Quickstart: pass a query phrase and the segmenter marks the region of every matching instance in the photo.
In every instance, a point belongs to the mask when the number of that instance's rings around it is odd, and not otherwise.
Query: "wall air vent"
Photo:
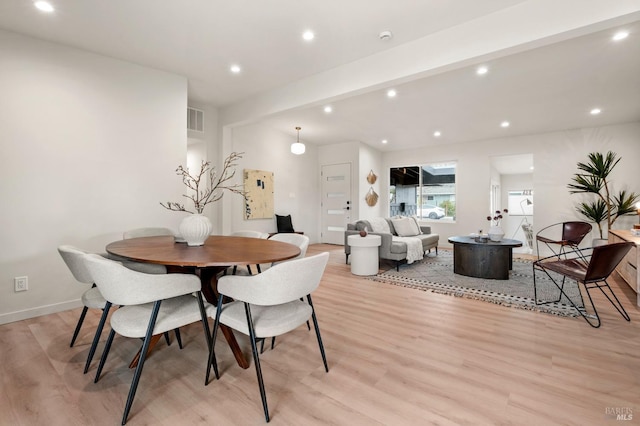
[[[204,131],[204,111],[194,108],[188,107],[187,112],[187,130],[192,131],[203,133]]]

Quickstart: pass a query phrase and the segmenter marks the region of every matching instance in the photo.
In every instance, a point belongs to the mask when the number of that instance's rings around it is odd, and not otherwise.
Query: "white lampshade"
[[[300,155],[305,153],[306,148],[304,144],[299,142],[296,142],[291,145],[291,151],[293,154]]]
[[[300,142],[299,137],[299,133],[301,129],[301,127],[296,127],[297,135],[297,140],[296,142],[291,144],[291,152],[296,155],[300,155],[305,153],[306,148],[304,144]]]

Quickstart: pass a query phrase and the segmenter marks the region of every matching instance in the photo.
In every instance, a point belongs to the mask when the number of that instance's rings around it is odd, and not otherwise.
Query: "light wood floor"
[[[341,246],[313,245],[307,253],[331,250],[331,261],[314,299],[331,371],[325,374],[314,335],[304,327],[277,339],[275,350],[267,350],[261,357],[273,425],[337,424],[342,425],[596,425],[617,424],[606,412],[617,407],[633,411],[633,425],[640,422],[640,310],[634,306],[635,294],[621,281],[612,285],[633,319],[628,323],[601,297],[595,298],[604,324],[595,330],[582,319],[560,317],[379,283],[350,275]],[[91,311],[74,349],[68,346],[80,309],[0,326],[0,425],[119,425],[132,374],[127,367],[140,342],[117,336],[101,380],[93,384],[96,361],[86,376],[82,371],[99,313]],[[264,421],[254,368],[239,369],[223,339],[216,349],[222,377],[203,386],[207,354],[201,326],[196,324],[183,329],[184,350],[161,343],[147,361],[128,424],[185,425],[200,424],[231,425],[263,425]],[[239,335],[240,344],[250,355],[248,340]]]

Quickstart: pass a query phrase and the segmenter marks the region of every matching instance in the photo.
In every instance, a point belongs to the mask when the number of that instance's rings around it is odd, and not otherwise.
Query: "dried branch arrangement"
[[[183,204],[169,201],[165,203],[160,203],[164,208],[174,211],[181,211],[192,213],[202,214],[206,205],[220,200],[223,196],[225,190],[240,195],[246,199],[246,194],[241,184],[231,184],[230,182],[235,175],[235,169],[238,160],[242,158],[242,153],[232,152],[225,160],[220,174],[217,173],[215,167],[212,167],[210,162],[203,161],[200,170],[197,174],[191,175],[181,164],[176,170],[176,174],[182,177],[183,182],[186,187],[193,191],[189,194],[183,194],[183,197],[190,199],[193,202],[195,211],[187,210]]]

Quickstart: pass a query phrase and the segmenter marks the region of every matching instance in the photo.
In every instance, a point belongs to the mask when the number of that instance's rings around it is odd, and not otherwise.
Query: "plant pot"
[[[488,235],[490,240],[496,242],[497,242],[501,241],[504,236],[504,232],[501,227],[493,226],[489,229]]]
[[[212,225],[209,219],[205,216],[201,214],[191,214],[182,220],[179,226],[180,233],[186,242],[188,246],[202,246],[211,233]]]
[[[603,238],[593,238],[592,241],[592,247],[594,247],[608,244],[608,240]]]

